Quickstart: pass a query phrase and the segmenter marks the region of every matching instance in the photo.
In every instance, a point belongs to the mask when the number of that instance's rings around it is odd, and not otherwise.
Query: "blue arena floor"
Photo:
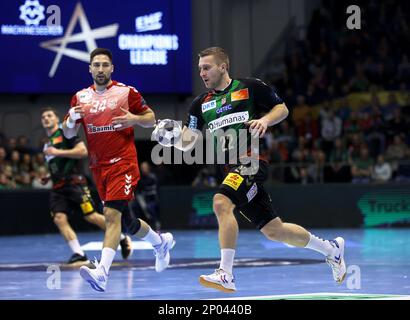
[[[96,292],[80,277],[78,268],[68,268],[62,264],[71,254],[68,246],[59,234],[24,236],[0,237],[0,299],[82,300],[86,299],[185,300],[218,299],[410,299],[410,229],[320,229],[311,231],[318,236],[329,239],[338,236],[344,237],[346,241],[345,256],[348,272],[345,282],[341,285],[334,283],[330,269],[321,255],[309,250],[290,247],[266,240],[258,231],[240,231],[234,271],[238,291],[232,295],[202,287],[198,282],[198,277],[202,274],[212,273],[219,265],[219,248],[216,230],[208,231],[173,231],[177,243],[172,251],[170,268],[159,274],[154,271],[154,257],[151,249],[135,250],[133,256],[127,261],[122,261],[119,251],[116,256],[105,294]],[[92,249],[94,241],[102,241],[103,233],[79,233],[79,239],[81,244]],[[86,251],[89,258],[100,257],[100,252],[94,249]],[[135,242],[136,246],[146,243]]]

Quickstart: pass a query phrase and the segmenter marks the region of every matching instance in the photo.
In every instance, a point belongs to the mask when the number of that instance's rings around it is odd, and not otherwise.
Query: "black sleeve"
[[[255,104],[261,112],[268,112],[275,106],[279,104],[283,104],[284,102],[281,97],[279,97],[278,93],[274,87],[268,85],[259,79],[253,78],[247,78],[242,80],[254,93],[254,100]]]
[[[192,102],[189,108],[188,115],[187,119],[185,123],[185,126],[191,129],[193,129],[202,130],[203,126],[204,126],[205,122],[202,116],[201,110],[201,106],[203,99],[206,95],[206,93],[195,98]]]
[[[69,139],[67,139],[68,144],[70,149],[74,148],[78,143],[82,142],[82,140],[77,136],[75,136]]]

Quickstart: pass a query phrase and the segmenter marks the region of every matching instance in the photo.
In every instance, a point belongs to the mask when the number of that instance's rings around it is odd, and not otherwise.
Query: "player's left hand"
[[[52,147],[49,147],[44,150],[44,154],[48,156],[59,156],[60,154],[60,150],[55,148],[55,147],[50,146]]]
[[[122,130],[131,127],[133,127],[136,123],[135,118],[138,116],[133,114],[127,110],[120,107],[120,108],[124,113],[124,115],[118,116],[113,118],[112,121],[112,126],[113,124],[115,130]]]
[[[245,123],[245,124],[249,126],[249,130],[251,134],[254,138],[262,138],[265,134],[267,130],[268,126],[266,122],[262,119],[254,119],[256,120],[251,120]]]

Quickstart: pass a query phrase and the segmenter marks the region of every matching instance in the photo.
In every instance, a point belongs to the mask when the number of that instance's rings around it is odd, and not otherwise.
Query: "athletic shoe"
[[[200,284],[206,287],[213,288],[222,291],[226,293],[233,293],[236,291],[235,280],[233,275],[228,273],[222,269],[218,268],[220,269],[216,269],[214,273],[209,275],[201,275],[199,279]]]
[[[162,238],[162,243],[156,246],[152,246],[154,247],[154,254],[156,258],[155,265],[155,269],[157,272],[161,272],[168,267],[170,260],[170,256],[169,251],[174,247],[175,243],[173,236],[171,233],[163,233],[165,234],[160,234],[161,240]]]
[[[81,277],[89,283],[93,289],[99,292],[104,292],[105,290],[108,278],[108,274],[106,272],[104,267],[98,265],[98,261],[96,260],[92,263],[97,267],[94,269],[92,269],[86,266],[82,266],[80,269],[80,273]]]
[[[327,264],[332,268],[333,277],[336,282],[340,284],[343,282],[346,276],[346,267],[344,257],[344,252],[345,242],[343,238],[339,237],[335,238],[337,239],[331,240],[330,241],[330,242],[335,249],[332,255],[328,256],[326,259]]]
[[[73,264],[79,262],[88,262],[88,259],[86,255],[84,255],[84,256],[77,253],[74,253],[70,258],[67,263],[68,264]]]
[[[126,259],[132,255],[133,251],[132,247],[132,243],[131,238],[127,235],[125,235],[125,238],[120,241],[121,253],[123,259]]]

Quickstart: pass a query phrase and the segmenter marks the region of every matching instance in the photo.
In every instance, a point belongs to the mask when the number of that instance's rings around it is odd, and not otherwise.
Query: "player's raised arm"
[[[51,156],[67,158],[74,159],[79,159],[86,158],[88,155],[88,151],[84,143],[85,142],[79,141],[73,148],[69,149],[58,149],[52,146],[49,147],[44,150],[44,154]]]
[[[249,129],[253,136],[258,137],[263,137],[268,127],[275,125],[285,119],[289,115],[289,111],[285,104],[281,103],[276,105],[266,114],[262,118],[253,120],[247,122],[247,125],[249,125]]]
[[[197,130],[193,130],[185,126],[183,127],[181,137],[174,146],[176,148],[184,152],[190,150],[195,144],[199,136],[199,134]]]
[[[135,126],[137,125],[146,128],[153,127],[155,124],[155,115],[153,111],[148,107],[146,107],[145,110],[137,114],[134,114],[127,110],[120,108],[124,113],[123,115],[113,118],[112,121],[113,126],[118,130],[120,130]]]

